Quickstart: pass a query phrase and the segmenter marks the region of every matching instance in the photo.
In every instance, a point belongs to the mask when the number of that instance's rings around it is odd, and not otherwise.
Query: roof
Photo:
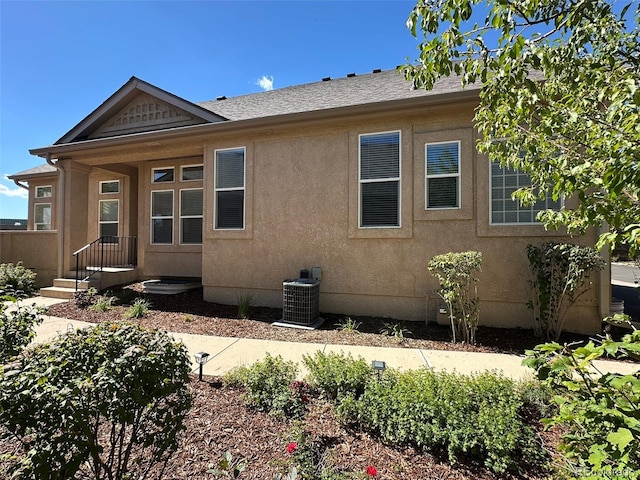
[[[21,179],[25,177],[43,176],[57,172],[57,169],[51,165],[47,163],[31,168],[22,171],[11,175],[6,178],[12,179]]]
[[[323,110],[327,109],[379,103],[453,93],[462,91],[461,77],[453,75],[438,80],[432,90],[413,89],[411,82],[407,81],[398,70],[387,70],[361,75],[352,75],[337,79],[328,79],[318,82],[288,87],[252,94],[197,103],[200,106],[230,120],[241,120]],[[469,86],[468,90],[475,90],[479,88]]]

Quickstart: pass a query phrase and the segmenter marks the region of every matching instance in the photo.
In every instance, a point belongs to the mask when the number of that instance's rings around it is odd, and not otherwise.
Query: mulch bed
[[[147,316],[136,321],[143,325],[173,332],[287,341],[340,344],[522,354],[540,342],[530,330],[479,327],[476,345],[452,344],[448,327],[408,321],[404,326],[409,332],[401,344],[396,338],[379,333],[391,319],[371,317],[351,317],[359,325],[357,333],[342,331],[338,324],[346,318],[342,315],[322,314],[326,321],[322,327],[314,331],[275,327],[270,324],[281,318],[281,309],[253,308],[249,319],[237,319],[237,307],[203,302],[201,289],[175,295],[143,295],[141,284],[134,284],[109,292],[131,301],[142,296],[150,302],[151,308]],[[242,391],[224,386],[220,378],[206,377],[203,382],[193,381],[194,404],[189,414],[180,450],[170,459],[163,479],[210,479],[215,477],[205,472],[228,450],[235,459],[246,458],[249,464],[239,478],[269,480],[276,474],[287,472],[291,459],[285,448],[295,424],[248,408],[243,400]],[[303,423],[305,431],[310,434],[316,448],[324,452],[339,471],[353,474],[352,478],[366,478],[365,471],[370,464],[378,470],[377,479],[454,479],[458,480],[511,478],[534,479],[548,478],[549,472],[525,471],[519,474],[496,475],[477,464],[462,462],[452,466],[442,457],[410,448],[391,447],[365,433],[347,428],[337,421],[330,404],[312,397]],[[128,305],[119,305],[105,312],[78,308],[73,300],[50,307],[49,315],[94,322],[122,320]],[[536,417],[526,419],[536,430],[542,446],[554,455],[559,436],[557,429],[545,433]],[[12,444],[0,441],[0,455],[11,450]],[[561,339],[566,342],[584,340],[585,336],[571,335]]]

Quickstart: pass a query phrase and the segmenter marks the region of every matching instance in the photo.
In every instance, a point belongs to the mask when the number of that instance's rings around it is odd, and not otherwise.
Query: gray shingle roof
[[[218,100],[196,103],[200,106],[230,120],[242,120],[352,106],[438,95],[462,91],[460,78],[454,75],[439,80],[431,91],[420,89],[412,89],[412,85],[396,70],[388,70],[377,73],[372,73],[282,88],[274,90]]]
[[[8,176],[9,179],[13,179],[15,177],[19,177],[37,175],[43,174],[52,173],[56,172],[56,168],[46,163]]]

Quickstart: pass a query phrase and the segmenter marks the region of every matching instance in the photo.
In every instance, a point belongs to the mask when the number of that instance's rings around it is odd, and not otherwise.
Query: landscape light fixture
[[[373,369],[377,374],[379,379],[381,378],[383,373],[386,369],[386,362],[377,360],[373,360],[371,364],[371,365]]]
[[[195,354],[194,353],[194,357],[196,362],[199,366],[199,381],[202,381],[203,373],[203,366],[208,360],[208,356],[209,358],[210,354],[205,352],[199,352]]]

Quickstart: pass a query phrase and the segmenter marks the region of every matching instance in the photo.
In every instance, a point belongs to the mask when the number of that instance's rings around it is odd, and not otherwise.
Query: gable
[[[205,120],[178,107],[146,93],[141,93],[105,122],[94,130],[87,138],[92,139],[171,128],[207,123]]]
[[[56,145],[71,143],[87,140],[119,136],[144,132],[209,123],[223,122],[227,119],[135,77],[133,77],[90,114],[57,141]]]

